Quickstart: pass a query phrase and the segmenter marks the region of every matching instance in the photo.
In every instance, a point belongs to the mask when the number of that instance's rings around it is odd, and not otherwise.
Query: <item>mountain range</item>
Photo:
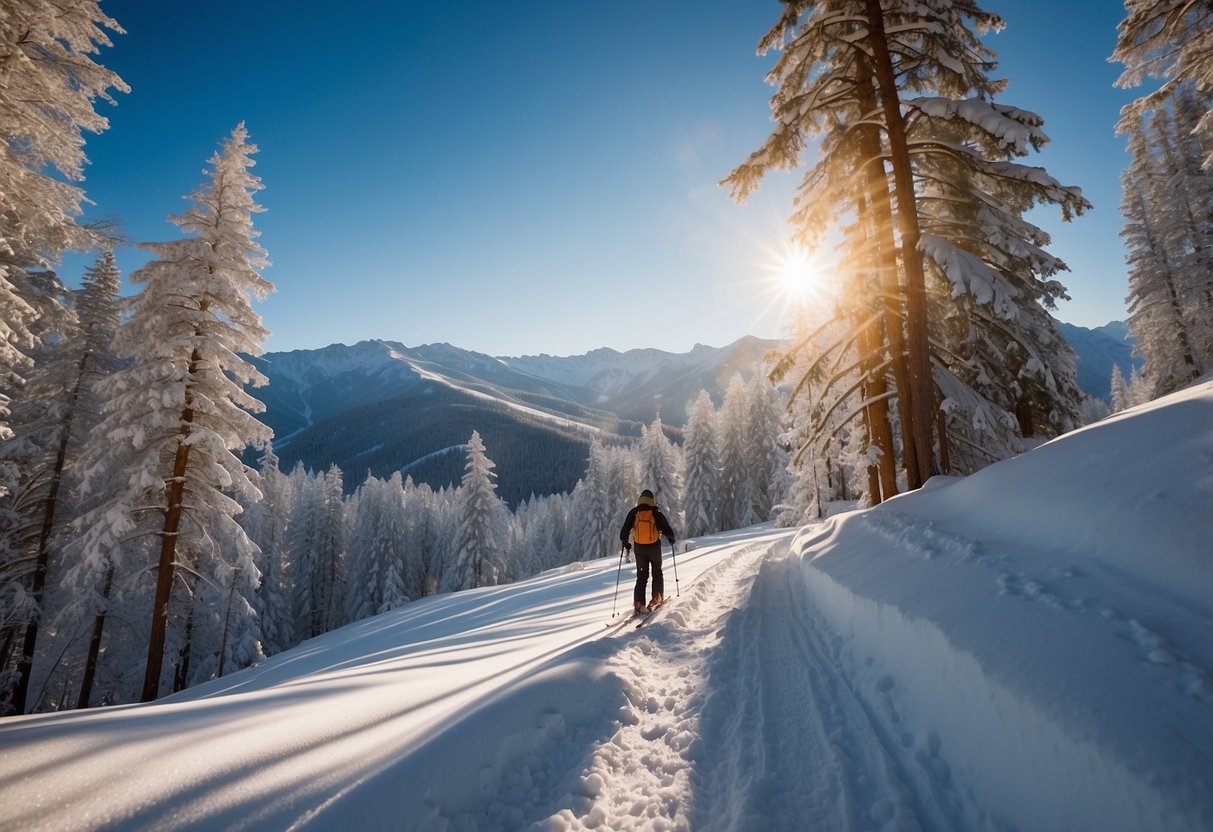
[[[368,340],[349,346],[337,344],[320,349],[267,353],[254,360],[270,382],[253,393],[267,406],[261,419],[275,431],[274,447],[284,471],[299,463],[316,472],[335,464],[345,473],[347,490],[353,490],[370,473],[383,478],[398,470],[437,487],[459,483],[465,463],[464,449],[473,429],[479,432],[496,466],[498,493],[512,506],[530,496],[570,491],[583,473],[592,438],[638,437],[642,426],[660,415],[667,432],[677,440],[699,390],[707,390],[718,406],[734,374],[749,378],[778,341],[747,337],[721,348],[699,345],[684,354],[644,348],[621,352],[604,347],[578,356],[495,357],[442,343],[410,347],[392,341]],[[1112,365],[1118,364],[1127,377],[1132,358],[1124,324],[1116,322],[1094,330],[1059,323],[1061,332],[1078,354],[1078,384],[1091,395],[1107,399]]]
[[[368,471],[382,477],[399,470],[436,487],[460,482],[465,462],[464,448],[473,430],[480,432],[489,456],[498,465],[498,493],[512,505],[532,495],[570,491],[584,471],[591,439],[640,436],[641,427],[660,415],[670,434],[677,439],[699,390],[708,390],[719,404],[734,373],[749,377],[778,342],[747,337],[721,348],[699,345],[680,355],[650,348],[619,352],[605,347],[573,358],[546,355],[503,358],[465,350],[445,343],[412,347],[380,340],[263,355],[255,361],[270,383],[253,393],[267,406],[261,419],[275,431],[275,451],[285,471],[300,462],[314,471],[336,464],[346,474],[348,490],[360,484]]]

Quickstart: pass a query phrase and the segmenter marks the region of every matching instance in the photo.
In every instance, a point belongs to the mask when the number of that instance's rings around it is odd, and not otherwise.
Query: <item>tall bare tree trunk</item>
[[[905,273],[907,353],[912,398],[907,409],[913,421],[903,426],[903,431],[914,438],[916,463],[909,485],[911,489],[917,488],[938,471],[934,449],[933,388],[928,339],[928,314],[926,304],[925,276],[918,247],[920,236],[912,171],[892,60],[889,52],[880,0],[865,0],[869,27],[868,40],[872,50],[873,66],[884,113],[894,179],[902,266]]]
[[[102,637],[107,616],[107,612],[103,611],[96,615],[91,636],[77,704],[77,708],[88,708],[97,667]],[[114,573],[114,568],[112,563],[108,566],[102,590],[102,600],[108,600],[111,592]]]
[[[158,565],[157,585],[154,600],[146,666],[141,701],[151,701],[158,697],[166,637],[169,601],[173,584],[176,546],[182,513],[186,473],[188,469],[190,446],[186,441],[191,433],[194,415],[192,393],[187,386],[172,474],[166,485],[166,506]],[[196,372],[199,356],[196,348],[191,355],[188,377],[192,377]]]
[[[913,399],[906,357],[901,301],[892,213],[879,128],[874,124],[862,124],[857,130],[862,155],[865,161],[863,181],[870,205],[870,227],[874,233],[884,334],[892,366],[903,435],[904,463],[908,483],[913,481],[912,471],[918,471],[914,439],[907,426],[912,423],[910,404]],[[858,81],[856,93],[864,113],[875,113],[878,107],[875,90],[871,82],[871,65],[864,53],[858,52],[857,57]],[[895,468],[896,460],[886,407],[884,415],[884,429],[889,436],[881,442],[882,451],[887,451],[887,463],[881,467],[882,494],[886,500],[897,493]]]

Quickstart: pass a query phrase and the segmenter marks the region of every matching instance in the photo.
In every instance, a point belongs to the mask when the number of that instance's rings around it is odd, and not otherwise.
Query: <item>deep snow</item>
[[[627,624],[610,630],[617,560],[573,564],[519,584],[432,597],[308,642],[259,666],[152,704],[13,718],[0,723],[0,828],[17,829],[800,830],[804,829],[1213,830],[1213,382],[1204,384],[1074,433],[963,480],[934,479],[922,491],[799,530],[755,529],[698,539],[666,569],[671,602],[641,631]],[[626,606],[631,575],[626,565],[618,603]]]

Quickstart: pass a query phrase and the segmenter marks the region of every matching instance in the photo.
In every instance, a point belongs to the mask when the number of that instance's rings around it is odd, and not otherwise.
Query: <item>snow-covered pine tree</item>
[[[239,520],[250,539],[258,546],[260,553],[257,564],[261,574],[256,603],[261,633],[261,647],[266,656],[281,652],[296,642],[293,635],[294,621],[291,587],[287,562],[292,500],[292,479],[280,471],[276,455],[267,447],[260,460],[261,487],[263,499],[246,506]]]
[[[871,376],[871,315],[879,315],[885,330],[877,348],[885,353],[874,366],[891,366],[898,398],[902,445],[910,488],[939,470],[934,441],[937,393],[926,353],[928,324],[942,330],[941,312],[928,310],[923,253],[964,283],[963,273],[1003,270],[1031,289],[1017,298],[1027,314],[1024,331],[999,336],[1027,348],[1018,363],[1038,386],[1051,394],[1048,356],[1060,355],[1055,368],[1065,371],[1064,344],[1042,327],[1043,313],[1028,306],[1061,290],[1057,284],[1037,280],[1036,266],[1059,267],[1058,262],[1030,253],[1008,262],[991,240],[1044,242],[1018,216],[1035,201],[1057,201],[1069,215],[1086,207],[1076,189],[1063,188],[1038,172],[1006,161],[1023,150],[1017,139],[1035,116],[990,102],[1005,83],[989,79],[993,54],[976,36],[1002,23],[972,1],[881,5],[877,0],[786,1],[781,18],[760,44],[760,50],[779,48],[785,52],[768,77],[779,88],[771,101],[777,125],[765,144],[725,181],[743,198],[768,168],[795,166],[809,136],[822,135],[820,162],[805,175],[793,220],[800,235],[810,239],[823,233],[836,215],[853,213],[857,218],[843,262],[851,269],[869,269],[876,279],[846,281],[851,296],[856,286],[902,300],[894,315],[874,300],[849,313],[851,331],[833,350],[853,341],[858,347],[855,365]],[[979,188],[986,180],[1000,184],[987,211]],[[881,397],[878,386],[859,379],[866,403]],[[907,372],[900,371],[899,320],[903,320]],[[990,302],[981,293],[966,285],[970,306]],[[945,200],[953,194],[965,195],[952,216]],[[946,185],[946,193],[929,191],[933,176]],[[902,274],[901,286],[889,286],[890,275]],[[936,225],[924,237],[923,216]],[[936,295],[936,301],[955,302],[946,291]],[[1009,309],[990,328],[1003,328]],[[968,216],[991,220],[988,230]],[[873,442],[879,422],[868,419]],[[850,408],[854,419],[869,408]]]
[[[1116,85],[1122,88],[1138,87],[1148,76],[1163,81],[1157,89],[1141,97],[1122,111],[1122,129],[1126,129],[1146,112],[1162,107],[1179,86],[1192,85],[1205,96],[1213,95],[1213,5],[1205,0],[1125,0],[1126,16],[1118,26],[1118,41],[1111,58],[1125,67]],[[1205,170],[1213,173],[1213,110],[1206,109],[1191,129],[1203,140],[1206,154],[1202,163]]]
[[[753,508],[757,489],[753,480],[748,453],[749,447],[748,424],[749,410],[748,389],[740,374],[735,374],[728,385],[718,417],[718,433],[720,440],[720,502],[721,512],[719,521],[721,530],[732,530],[759,522]]]
[[[241,509],[233,497],[259,499],[255,473],[236,456],[249,445],[265,445],[271,432],[252,415],[265,409],[243,386],[263,384],[266,378],[240,354],[259,354],[267,334],[250,300],[263,297],[274,288],[257,270],[266,263],[251,217],[260,210],[252,195],[263,186],[249,170],[255,150],[242,123],[211,158],[207,181],[191,195],[192,206],[173,220],[190,238],[142,245],[157,257],[131,276],[145,288],[133,301],[131,317],[119,334],[119,351],[131,359],[130,366],[113,374],[99,385],[106,401],[106,418],[98,427],[97,451],[84,465],[86,491],[95,488],[98,475],[129,447],[135,450],[122,490],[110,498],[112,518],[135,513],[142,532],[158,536],[157,581],[152,607],[142,699],[151,700],[159,694],[174,581],[178,563],[189,557],[200,574],[213,574],[212,560],[236,565],[252,559],[256,549],[233,519]],[[219,551],[216,540],[231,541],[231,550]]]
[[[38,314],[29,301],[28,270],[53,266],[65,249],[91,247],[93,239],[77,222],[85,194],[75,183],[82,180],[85,163],[83,131],[99,133],[108,127],[108,121],[93,109],[98,98],[114,104],[109,90],[129,91],[122,79],[92,59],[104,47],[112,45],[106,31],[121,33],[121,28],[92,0],[60,3],[49,0],[6,0],[0,15],[0,291],[0,441],[8,436],[6,403],[30,363],[25,351],[36,346],[31,328]]]
[[[19,394],[15,422],[18,437],[0,447],[0,457],[20,463],[17,491],[3,498],[3,544],[6,554],[26,553],[30,571],[0,567],[0,607],[14,613],[24,606],[7,600],[19,595],[30,603],[10,704],[18,712],[24,711],[42,616],[49,612],[42,606],[51,560],[52,539],[64,522],[65,476],[88,433],[100,418],[100,408],[92,386],[113,368],[112,343],[118,324],[118,293],[120,279],[111,250],[106,249],[85,274],[75,304],[77,315],[61,317],[55,339],[45,340],[28,383]],[[43,326],[56,320],[52,309],[63,307],[47,303],[52,308],[38,320]],[[9,581],[19,580],[28,593],[14,593]],[[10,564],[8,557],[0,557],[0,563]]]
[[[352,522],[348,559],[347,621],[355,621],[381,613],[402,605],[409,600],[405,578],[409,556],[407,549],[407,528],[403,482],[397,471],[387,482],[370,476],[360,489]]]
[[[433,490],[428,484],[416,485],[409,476],[403,485],[406,514],[406,540],[408,544],[408,558],[404,575],[405,594],[411,598],[419,598],[437,591],[441,560],[438,550],[441,531],[438,515],[437,500]]]
[[[1127,408],[1129,400],[1128,387],[1118,364],[1113,364],[1110,383],[1111,404],[1112,412],[1119,412]]]
[[[591,443],[585,475],[576,483],[572,496],[572,535],[568,543],[567,554],[574,559],[598,558],[618,553],[618,527],[613,527],[614,496],[611,487],[611,455],[596,437]],[[623,525],[621,515],[618,524]]]
[[[467,461],[460,488],[456,492],[455,499],[457,519],[453,549],[454,562],[444,577],[446,590],[450,591],[496,585],[505,568],[503,560],[507,529],[505,507],[496,493],[493,469],[496,465],[487,457],[485,447],[477,431],[473,431],[467,447]]]
[[[638,450],[638,480],[642,487],[652,490],[659,505],[674,529],[682,528],[682,498],[681,477],[682,461],[678,448],[665,435],[661,420],[659,415],[649,425],[642,428],[642,435]]]
[[[771,518],[775,507],[784,499],[788,484],[787,470],[789,455],[783,443],[784,403],[779,393],[764,373],[756,373],[750,384],[747,398],[749,405],[747,436],[748,442],[747,456],[754,486],[752,510],[759,523]]]
[[[300,460],[290,474],[292,499],[290,519],[288,525],[288,551],[289,573],[293,596],[293,640],[286,647],[323,633],[323,614],[327,601],[327,589],[321,562],[322,523],[325,513],[323,474],[318,477],[305,470]]]
[[[953,469],[967,472],[1023,450],[1022,439],[1050,438],[1078,426],[1082,394],[1076,383],[1076,359],[1047,310],[1067,294],[1054,275],[1068,267],[1044,250],[1050,237],[1021,215],[1030,208],[1047,203],[1058,204],[1067,220],[1091,207],[1077,188],[1063,186],[1042,170],[1013,161],[1047,142],[1037,115],[980,99],[917,98],[907,102],[915,109],[908,125],[911,141],[930,149],[913,154],[920,204],[921,248],[927,255],[933,289],[938,295],[933,331],[938,344],[938,384],[950,395],[959,380],[968,389],[943,401]],[[980,449],[978,456],[966,460],[968,448]]]
[[[1157,157],[1153,172],[1167,198],[1155,207],[1163,247],[1170,255],[1174,265],[1180,303],[1197,361],[1205,370],[1213,366],[1213,171],[1201,170],[1201,158],[1213,151],[1213,134],[1205,142],[1195,129],[1201,114],[1213,110],[1213,91],[1201,94],[1190,83],[1175,86],[1167,105],[1155,110],[1150,117],[1149,129],[1152,136],[1152,149]]]
[[[1151,380],[1157,394],[1169,392],[1200,376],[1207,367],[1202,341],[1209,333],[1213,306],[1205,296],[1208,290],[1207,253],[1196,248],[1203,243],[1203,234],[1193,235],[1188,223],[1187,195],[1183,191],[1191,182],[1180,174],[1176,160],[1186,144],[1178,148],[1166,101],[1148,121],[1141,119],[1122,122],[1129,139],[1130,164],[1122,176],[1121,214],[1126,222],[1121,232],[1129,268],[1128,327],[1135,342],[1134,351],[1145,358],[1144,375]],[[1213,221],[1207,214],[1196,222],[1197,229]],[[1199,205],[1200,189],[1193,196]]]
[[[344,495],[343,471],[334,463],[325,473],[322,479],[322,509],[320,518],[317,560],[320,566],[316,610],[319,614],[318,633],[328,632],[341,626],[345,620],[345,596],[347,584],[346,560],[347,556],[349,506]]]
[[[695,537],[719,531],[720,509],[720,455],[716,427],[717,417],[715,408],[707,391],[701,390],[693,406],[686,429],[684,441],[685,479],[684,508],[686,537]]]

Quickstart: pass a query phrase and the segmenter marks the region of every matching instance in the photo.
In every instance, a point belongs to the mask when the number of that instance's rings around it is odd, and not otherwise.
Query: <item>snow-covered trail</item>
[[[625,634],[607,664],[623,681],[628,703],[620,712],[617,730],[590,749],[561,810],[533,826],[541,830],[582,830],[959,829],[984,814],[971,805],[967,814],[949,781],[949,766],[937,753],[916,751],[908,733],[897,731],[899,716],[885,692],[895,684],[890,677],[878,686],[877,702],[866,701],[849,681],[836,639],[822,629],[807,600],[798,564],[788,557],[789,535],[775,534],[742,545],[698,580],[695,586],[634,636]]]

